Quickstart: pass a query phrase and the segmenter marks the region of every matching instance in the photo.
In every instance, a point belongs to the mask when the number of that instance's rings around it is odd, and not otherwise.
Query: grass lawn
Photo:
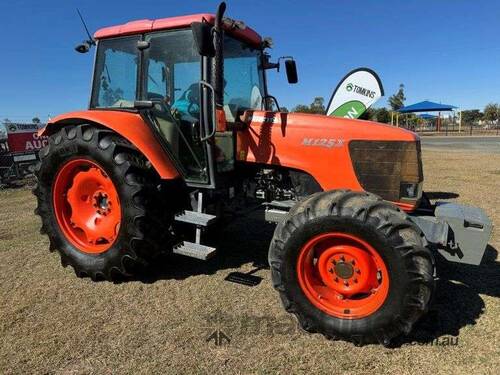
[[[474,373],[497,373],[500,363],[500,271],[498,253],[500,245],[500,154],[429,151],[423,148],[425,189],[438,197],[458,196],[457,201],[483,207],[496,225],[482,266],[443,265],[434,304],[410,337],[399,340],[391,350],[375,344],[359,348],[349,343],[328,341],[320,335],[309,335],[298,330],[293,319],[285,313],[271,284],[269,270],[263,269],[257,272],[264,280],[254,288],[223,281],[231,271],[247,271],[267,261],[267,249],[274,228],[251,217],[232,222],[220,236],[218,256],[206,263],[181,257],[157,265],[149,280],[116,284],[76,278],[71,269],[61,267],[58,254],[48,252],[48,239],[39,234],[40,221],[33,213],[35,201],[29,190],[24,188],[0,191],[0,374],[48,373],[75,374],[134,373],[289,373],[293,372],[425,374]],[[223,332],[232,340],[219,346],[205,340],[213,332]]]

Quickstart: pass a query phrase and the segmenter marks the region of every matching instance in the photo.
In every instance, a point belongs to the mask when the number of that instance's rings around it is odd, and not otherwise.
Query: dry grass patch
[[[208,264],[178,257],[173,265],[166,261],[158,265],[150,280],[116,284],[79,279],[68,269],[61,268],[57,254],[48,253],[48,240],[38,233],[40,223],[33,214],[34,200],[28,189],[0,191],[0,334],[2,345],[0,349],[0,374],[47,373],[75,374],[104,373],[277,373],[301,372],[340,373],[385,373],[402,374],[495,373],[500,365],[500,275],[498,257],[500,234],[497,226],[490,242],[484,265],[477,267],[455,265],[442,269],[445,278],[440,280],[434,307],[411,336],[390,349],[374,345],[358,348],[348,343],[327,341],[320,336],[301,333],[283,310],[271,285],[269,271],[263,270],[256,272],[265,279],[258,287],[250,288],[224,281],[225,276],[232,271],[247,271],[266,261],[268,245],[273,228],[251,217],[231,224],[220,237],[220,254]],[[483,207],[496,223],[500,222],[500,176],[497,172],[500,164],[500,155],[430,152],[424,149],[425,189],[430,192],[459,194],[458,201]],[[217,347],[205,339],[218,328],[231,338],[230,344]],[[431,345],[433,339],[444,340],[459,337],[456,347]]]

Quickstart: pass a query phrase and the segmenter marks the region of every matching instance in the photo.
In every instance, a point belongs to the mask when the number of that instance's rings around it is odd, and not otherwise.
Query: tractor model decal
[[[304,146],[311,146],[322,147],[331,148],[342,147],[345,143],[343,139],[339,139],[311,138],[304,138],[302,142],[303,147]]]

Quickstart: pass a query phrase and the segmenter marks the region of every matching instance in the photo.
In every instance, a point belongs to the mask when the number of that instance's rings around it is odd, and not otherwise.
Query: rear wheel
[[[409,333],[413,325],[427,309],[434,287],[434,262],[421,231],[411,222],[403,211],[372,194],[347,191],[331,191],[316,194],[297,204],[290,212],[286,220],[277,226],[270,248],[269,259],[274,287],[278,290],[286,310],[296,315],[302,327],[308,331],[321,333],[330,338],[340,338],[359,344],[378,342],[388,346],[391,339],[403,333]]]
[[[78,276],[88,276],[94,279],[118,280],[141,270],[159,253],[172,245],[169,226],[172,220],[172,211],[160,195],[158,188],[160,180],[142,155],[128,142],[112,131],[88,125],[81,125],[64,128],[49,138],[49,143],[40,153],[41,161],[36,170],[38,183],[34,190],[38,203],[36,211],[42,218],[42,232],[49,236],[51,250],[55,249],[60,253],[62,265],[71,265]]]

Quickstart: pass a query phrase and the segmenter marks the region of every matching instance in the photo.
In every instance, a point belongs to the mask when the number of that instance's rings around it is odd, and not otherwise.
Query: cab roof
[[[186,28],[190,26],[192,22],[200,22],[205,21],[213,25],[215,20],[215,15],[211,14],[195,14],[189,15],[152,20],[146,19],[133,21],[120,25],[103,28],[95,32],[94,38],[99,40],[114,37],[130,35],[163,30]],[[261,36],[251,28],[247,27],[243,30],[237,29],[225,30],[236,37],[256,46],[261,44],[262,40]]]

